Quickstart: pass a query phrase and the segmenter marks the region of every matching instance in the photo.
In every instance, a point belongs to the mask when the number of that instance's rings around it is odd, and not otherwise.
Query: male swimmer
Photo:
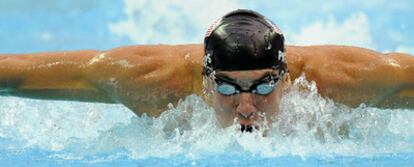
[[[237,10],[227,14],[216,22],[208,29],[204,42],[204,48],[199,45],[167,45],[133,46],[118,48],[107,51],[96,51],[92,50],[15,55],[0,55],[0,94],[41,99],[68,100],[123,104],[138,115],[145,113],[151,116],[159,116],[166,108],[167,104],[194,93],[204,97],[207,102],[215,109],[216,116],[221,126],[227,127],[237,120],[243,130],[250,131],[264,120],[272,120],[278,113],[280,100],[284,92],[289,88],[291,81],[304,74],[308,80],[316,82],[320,94],[352,108],[363,103],[373,107],[414,108],[414,57],[406,54],[397,53],[383,54],[362,48],[339,46],[311,46],[307,47],[289,46],[285,47],[283,34],[274,24],[263,16],[251,10]]]

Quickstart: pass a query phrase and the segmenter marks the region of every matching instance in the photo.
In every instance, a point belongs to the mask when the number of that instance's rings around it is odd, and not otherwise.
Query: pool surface
[[[223,129],[218,126],[212,109],[198,96],[190,95],[176,106],[172,106],[158,118],[138,117],[122,106],[114,105],[60,101],[46,101],[9,97],[0,97],[0,166],[376,166],[414,166],[414,111],[405,109],[380,109],[363,106],[352,109],[319,96],[316,92],[316,86],[301,77],[295,81],[293,89],[285,95],[282,101],[282,110],[266,138],[262,136],[262,130],[251,133],[241,133],[237,125]],[[299,91],[299,87],[308,87],[308,91]]]

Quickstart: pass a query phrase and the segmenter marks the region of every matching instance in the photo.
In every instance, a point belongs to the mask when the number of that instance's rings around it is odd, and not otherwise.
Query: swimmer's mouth
[[[258,130],[259,128],[259,126],[249,125],[241,125],[241,132],[245,133],[243,132],[249,132],[250,133],[254,131],[254,130]]]

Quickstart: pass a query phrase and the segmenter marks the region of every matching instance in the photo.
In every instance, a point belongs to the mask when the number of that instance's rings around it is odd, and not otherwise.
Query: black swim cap
[[[251,10],[242,9],[238,9],[227,14],[218,20],[209,27],[204,40],[204,49],[205,53],[204,58],[204,65],[203,74],[208,75],[215,70],[229,71],[244,70],[267,69],[267,68],[278,69],[284,73],[287,69],[284,54],[285,50],[284,43],[284,37],[279,28],[269,20],[263,16]]]

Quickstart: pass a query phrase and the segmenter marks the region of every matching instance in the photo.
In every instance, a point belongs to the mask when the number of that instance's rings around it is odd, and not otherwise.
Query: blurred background
[[[288,1],[216,0],[194,0],[190,1],[182,0],[107,0],[103,1],[97,0],[1,0],[0,5],[0,53],[25,53],[51,51],[92,49],[105,50],[125,45],[148,44],[167,44],[202,43],[203,37],[208,25],[227,12],[239,8],[253,9],[266,16],[277,24],[286,35],[287,43],[291,45],[335,44],[359,46],[383,52],[402,52],[414,54],[414,1],[406,0],[387,1],[383,0],[373,0],[361,1],[357,0],[341,1],[325,1],[321,0],[309,1],[292,0]]]

